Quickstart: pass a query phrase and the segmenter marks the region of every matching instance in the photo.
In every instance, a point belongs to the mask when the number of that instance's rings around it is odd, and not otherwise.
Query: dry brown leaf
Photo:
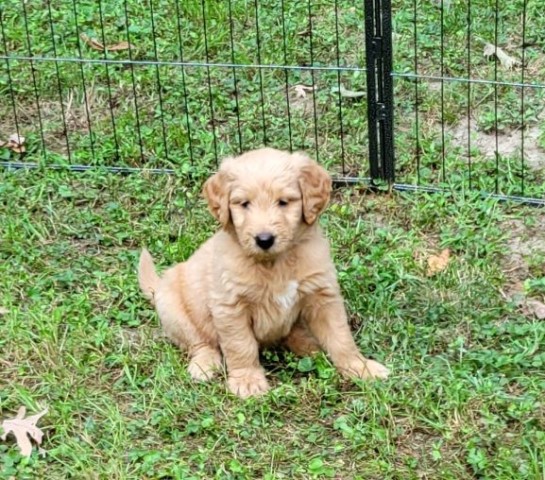
[[[82,33],[80,37],[85,43],[93,49],[100,51],[105,51],[103,50],[112,51],[119,51],[126,50],[130,48],[134,48],[134,46],[125,41],[112,45],[105,45],[97,40],[86,35]]]
[[[500,62],[505,68],[509,70],[521,63],[519,60],[509,55],[502,49],[489,43],[486,43],[484,49],[483,55],[488,58],[496,56]]]
[[[80,33],[80,38],[89,46],[94,49],[100,51],[104,51],[104,46],[102,43],[95,39],[90,37],[83,33],[81,35]]]
[[[355,91],[346,89],[343,85],[340,85],[340,87],[333,87],[332,89],[332,93],[340,93],[340,96],[346,98],[358,98],[362,97],[366,95],[366,92],[362,91]]]
[[[299,84],[293,87],[293,88],[296,93],[296,97],[299,98],[305,98],[307,94],[307,91],[314,91],[318,88],[315,86],[310,86]]]
[[[544,320],[545,318],[545,304],[537,300],[529,299],[531,300],[527,300],[526,304],[528,311],[534,315],[538,320]]]
[[[8,434],[12,434],[15,438],[18,445],[23,456],[29,457],[32,452],[32,445],[30,439],[31,438],[39,445],[41,444],[43,436],[43,432],[36,424],[40,418],[46,414],[48,410],[46,409],[39,413],[25,418],[26,411],[25,407],[21,407],[18,412],[17,416],[13,419],[4,420],[0,426],[3,430],[3,433],[0,437],[1,440],[5,441]]]
[[[22,146],[25,142],[26,138],[22,136],[16,133],[11,135],[10,136],[8,140],[8,144],[12,144],[15,146]]]
[[[450,258],[450,249],[445,249],[437,255],[431,255],[427,260],[428,269],[427,270],[427,276],[432,276],[446,269],[448,265]]]
[[[126,50],[130,48],[135,48],[127,42],[121,42],[119,43],[114,45],[108,46],[106,46],[106,50],[111,51],[117,51]]]
[[[26,138],[16,133],[9,136],[7,143],[6,141],[0,141],[0,147],[7,148],[17,153],[23,153],[26,151],[26,147],[24,145]]]

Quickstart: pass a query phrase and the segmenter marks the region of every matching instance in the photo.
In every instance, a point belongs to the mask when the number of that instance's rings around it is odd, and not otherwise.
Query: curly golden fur
[[[207,380],[222,366],[222,357],[227,365],[229,391],[243,397],[264,393],[269,387],[264,371],[259,362],[259,346],[282,342],[296,353],[302,355],[323,349],[343,375],[363,378],[386,377],[389,371],[379,363],[362,357],[351,335],[328,244],[321,232],[317,219],[328,203],[331,190],[331,178],[324,169],[305,155],[267,148],[249,152],[223,161],[218,172],[206,181],[203,192],[211,212],[223,227],[199,248],[187,261],[170,268],[160,277],[156,274],[151,255],[143,249],[139,269],[139,280],[142,291],[155,305],[163,327],[168,337],[189,354],[189,373],[194,379]]]

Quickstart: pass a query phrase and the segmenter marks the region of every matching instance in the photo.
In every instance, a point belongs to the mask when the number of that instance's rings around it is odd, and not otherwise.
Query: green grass
[[[0,317],[0,418],[12,417],[22,404],[31,412],[50,407],[43,420],[45,454],[22,459],[12,444],[0,442],[0,478],[107,478],[112,479],[189,478],[540,479],[545,477],[544,345],[545,327],[517,299],[523,296],[544,302],[544,212],[498,204],[476,196],[372,195],[358,189],[341,191],[322,220],[329,237],[356,337],[361,350],[392,367],[394,375],[386,382],[353,384],[340,379],[324,356],[300,359],[281,351],[265,351],[263,360],[274,388],[265,398],[243,402],[227,394],[223,381],[197,386],[187,376],[184,357],[161,336],[155,314],[138,292],[134,271],[140,247],[147,245],[163,267],[188,257],[216,228],[199,198],[199,186],[220,157],[264,144],[318,151],[320,161],[336,174],[368,176],[366,99],[343,99],[340,135],[338,81],[350,90],[366,90],[364,72],[310,72],[244,68],[235,73],[229,68],[108,65],[42,62],[0,62],[0,141],[19,130],[26,138],[27,160],[42,163],[173,167],[176,176],[117,176],[104,173],[70,174],[60,171],[0,172],[0,306],[9,312]],[[441,84],[395,78],[397,181],[467,190],[470,182],[466,138],[469,97],[472,143],[471,188],[504,193],[524,194],[544,197],[544,168],[522,166],[519,150],[493,158],[494,145],[482,142],[483,135],[496,136],[494,90],[490,85]],[[105,44],[126,41],[128,23],[133,59],[203,61],[220,62],[309,65],[308,2],[286,2],[284,25],[278,0],[242,1],[231,1],[234,51],[231,47],[229,2],[205,2],[207,46],[200,1],[153,0],[153,25],[148,2],[102,1]],[[4,0],[1,7],[0,53],[79,58],[78,32],[103,42],[98,1],[27,2]],[[337,27],[340,65],[364,67],[364,15],[361,1],[312,2],[314,65],[337,65]],[[467,76],[467,3],[444,1],[444,74],[455,78]],[[438,76],[441,71],[440,2],[417,2],[418,73]],[[471,77],[494,79],[494,62],[482,57],[483,42],[494,42],[493,6],[486,0],[472,0]],[[414,2],[394,0],[395,73],[414,72]],[[527,0],[526,82],[543,83],[545,71],[540,33],[545,27],[540,0]],[[522,0],[500,5],[498,46],[520,59]],[[543,90],[527,88],[525,93],[526,146],[544,155]],[[520,135],[521,89],[501,86],[498,90],[498,136]],[[453,253],[446,272],[427,278],[425,260],[445,247]],[[317,95],[297,98],[293,86],[315,82]],[[521,68],[498,70],[498,80],[520,82]],[[103,55],[80,43],[83,58],[99,60]],[[129,51],[107,53],[110,60],[127,60]],[[0,160],[20,160],[19,156],[0,148]],[[260,60],[257,52],[256,12],[260,31]],[[417,152],[415,104],[419,98]],[[286,28],[286,54],[281,37]]]
[[[187,376],[185,357],[160,335],[156,315],[138,291],[135,268],[140,247],[147,245],[163,267],[186,258],[216,228],[198,197],[198,185],[186,187],[179,176],[116,176],[99,172],[76,175],[58,171],[10,172],[0,172],[0,306],[9,311],[0,321],[1,382],[0,418],[12,417],[22,404],[32,413],[48,406],[50,411],[42,420],[45,454],[22,459],[13,444],[0,442],[0,478],[104,478],[115,479],[168,478],[228,478],[495,479],[542,479],[545,469],[545,412],[543,406],[545,325],[509,299],[514,284],[525,280],[527,296],[544,301],[542,260],[545,247],[539,236],[545,224],[543,211],[515,208],[475,198],[415,195],[375,196],[361,191],[341,190],[321,221],[329,237],[358,345],[363,351],[390,366],[395,373],[385,382],[355,384],[341,380],[325,357],[300,359],[281,351],[265,351],[263,361],[274,389],[262,399],[242,401],[228,394],[222,379],[209,384],[193,384]],[[426,277],[426,257],[448,247],[453,253],[447,269],[433,277]]]
[[[220,157],[268,143],[281,148],[300,148],[315,152],[333,172],[368,177],[366,98],[340,100],[334,90],[340,81],[347,89],[366,90],[365,72],[314,72],[294,70],[244,68],[236,70],[220,67],[139,66],[41,62],[11,61],[0,69],[0,95],[6,100],[0,104],[0,140],[19,130],[27,139],[29,162],[170,167],[183,171],[209,171]],[[21,0],[4,0],[2,41],[10,54],[69,58],[80,57],[99,61],[104,55],[79,41],[78,32],[110,45],[129,39],[134,46],[129,57],[135,60],[187,61],[198,62],[281,65],[335,65],[365,67],[363,3],[352,0],[309,2],[312,15],[312,59],[311,54],[307,2],[286,2],[283,16],[281,0],[259,0],[257,12],[254,1],[204,2],[205,25],[201,0],[156,0],[146,3],[131,0],[91,1],[50,1],[50,9],[31,2],[23,9]],[[397,181],[543,198],[545,179],[543,162],[545,139],[543,102],[545,89],[524,88],[524,112],[521,88],[478,84],[418,82],[395,78]],[[394,72],[414,73],[455,77],[493,80],[495,63],[483,56],[484,43],[496,41],[494,5],[487,0],[472,0],[470,29],[467,24],[467,2],[444,1],[443,27],[441,31],[441,1],[393,1]],[[540,33],[545,27],[540,0],[520,0],[498,5],[498,46],[520,60],[524,43],[525,82],[543,84],[545,73]],[[498,66],[498,81],[522,82],[521,66],[508,70]],[[294,86],[316,84],[316,95],[298,99]],[[496,137],[496,109],[498,117],[499,156],[496,160],[494,137],[484,143],[478,140],[485,134]],[[468,139],[455,133],[467,131],[469,107],[472,157],[468,159]],[[129,51],[107,53],[109,60],[127,60]],[[526,4],[526,36],[522,38],[522,10]],[[19,159],[6,149],[0,151],[2,159]],[[523,133],[526,152],[524,162],[520,150]],[[27,26],[32,40],[27,43]]]

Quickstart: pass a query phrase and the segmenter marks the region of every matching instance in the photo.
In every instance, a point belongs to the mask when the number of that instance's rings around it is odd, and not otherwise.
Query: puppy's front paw
[[[370,360],[360,356],[356,356],[339,366],[340,373],[347,377],[355,377],[365,379],[371,379],[378,378],[383,379],[387,378],[390,372],[385,366],[373,360]]]
[[[376,378],[385,379],[390,375],[390,370],[379,362],[372,360],[366,360],[365,363],[364,369],[366,373],[362,378]]]
[[[257,396],[263,394],[269,390],[269,385],[262,370],[260,369],[238,369],[229,373],[228,381],[227,381],[229,390],[234,394],[242,398],[247,398],[251,396]]]
[[[192,360],[188,366],[188,371],[190,375],[193,380],[203,382],[211,380],[214,377],[218,370],[215,366],[207,364],[202,364]]]

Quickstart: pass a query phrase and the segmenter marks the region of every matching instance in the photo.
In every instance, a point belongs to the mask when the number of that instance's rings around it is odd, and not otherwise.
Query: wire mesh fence
[[[188,169],[213,167],[221,157],[265,144],[280,148],[307,149],[341,175],[366,176],[366,108],[363,96],[346,98],[346,90],[365,92],[363,11],[352,2],[338,2],[326,5],[313,2],[257,1],[155,1],[148,2],[95,0],[48,2],[46,8],[41,4],[9,0],[2,9],[3,79],[1,88],[3,96],[0,127],[3,134],[19,133],[26,138],[26,160],[36,159],[49,164],[61,163],[108,166]]]
[[[423,2],[414,0],[394,5],[394,63],[396,128],[396,181],[433,188],[441,187],[477,190],[501,196],[522,197],[534,203],[543,203],[545,188],[545,61],[545,18],[539,2],[531,0],[517,0],[510,2],[471,0],[464,1],[446,0]]]
[[[285,0],[232,0],[217,2],[206,0],[146,0],[65,0],[42,2],[4,0],[0,9],[0,141],[5,142],[0,154],[5,165],[69,165],[78,170],[102,165],[116,170],[147,168],[207,173],[222,157],[262,145],[309,151],[338,177],[357,180],[371,176],[368,141],[373,144],[367,113],[369,94],[366,70],[365,11],[373,7],[376,23],[388,19],[393,33],[380,41],[380,51],[393,44],[393,68],[382,68],[378,88],[390,88],[383,78],[393,79],[393,99],[386,96],[386,108],[393,108],[394,120],[385,133],[395,140],[395,166],[392,151],[381,151],[392,168],[383,177],[409,188],[474,189],[494,194],[541,200],[545,191],[545,115],[543,99],[545,92],[545,20],[539,0],[516,0],[507,4],[488,0],[393,0],[366,0],[337,0],[289,2]]]

